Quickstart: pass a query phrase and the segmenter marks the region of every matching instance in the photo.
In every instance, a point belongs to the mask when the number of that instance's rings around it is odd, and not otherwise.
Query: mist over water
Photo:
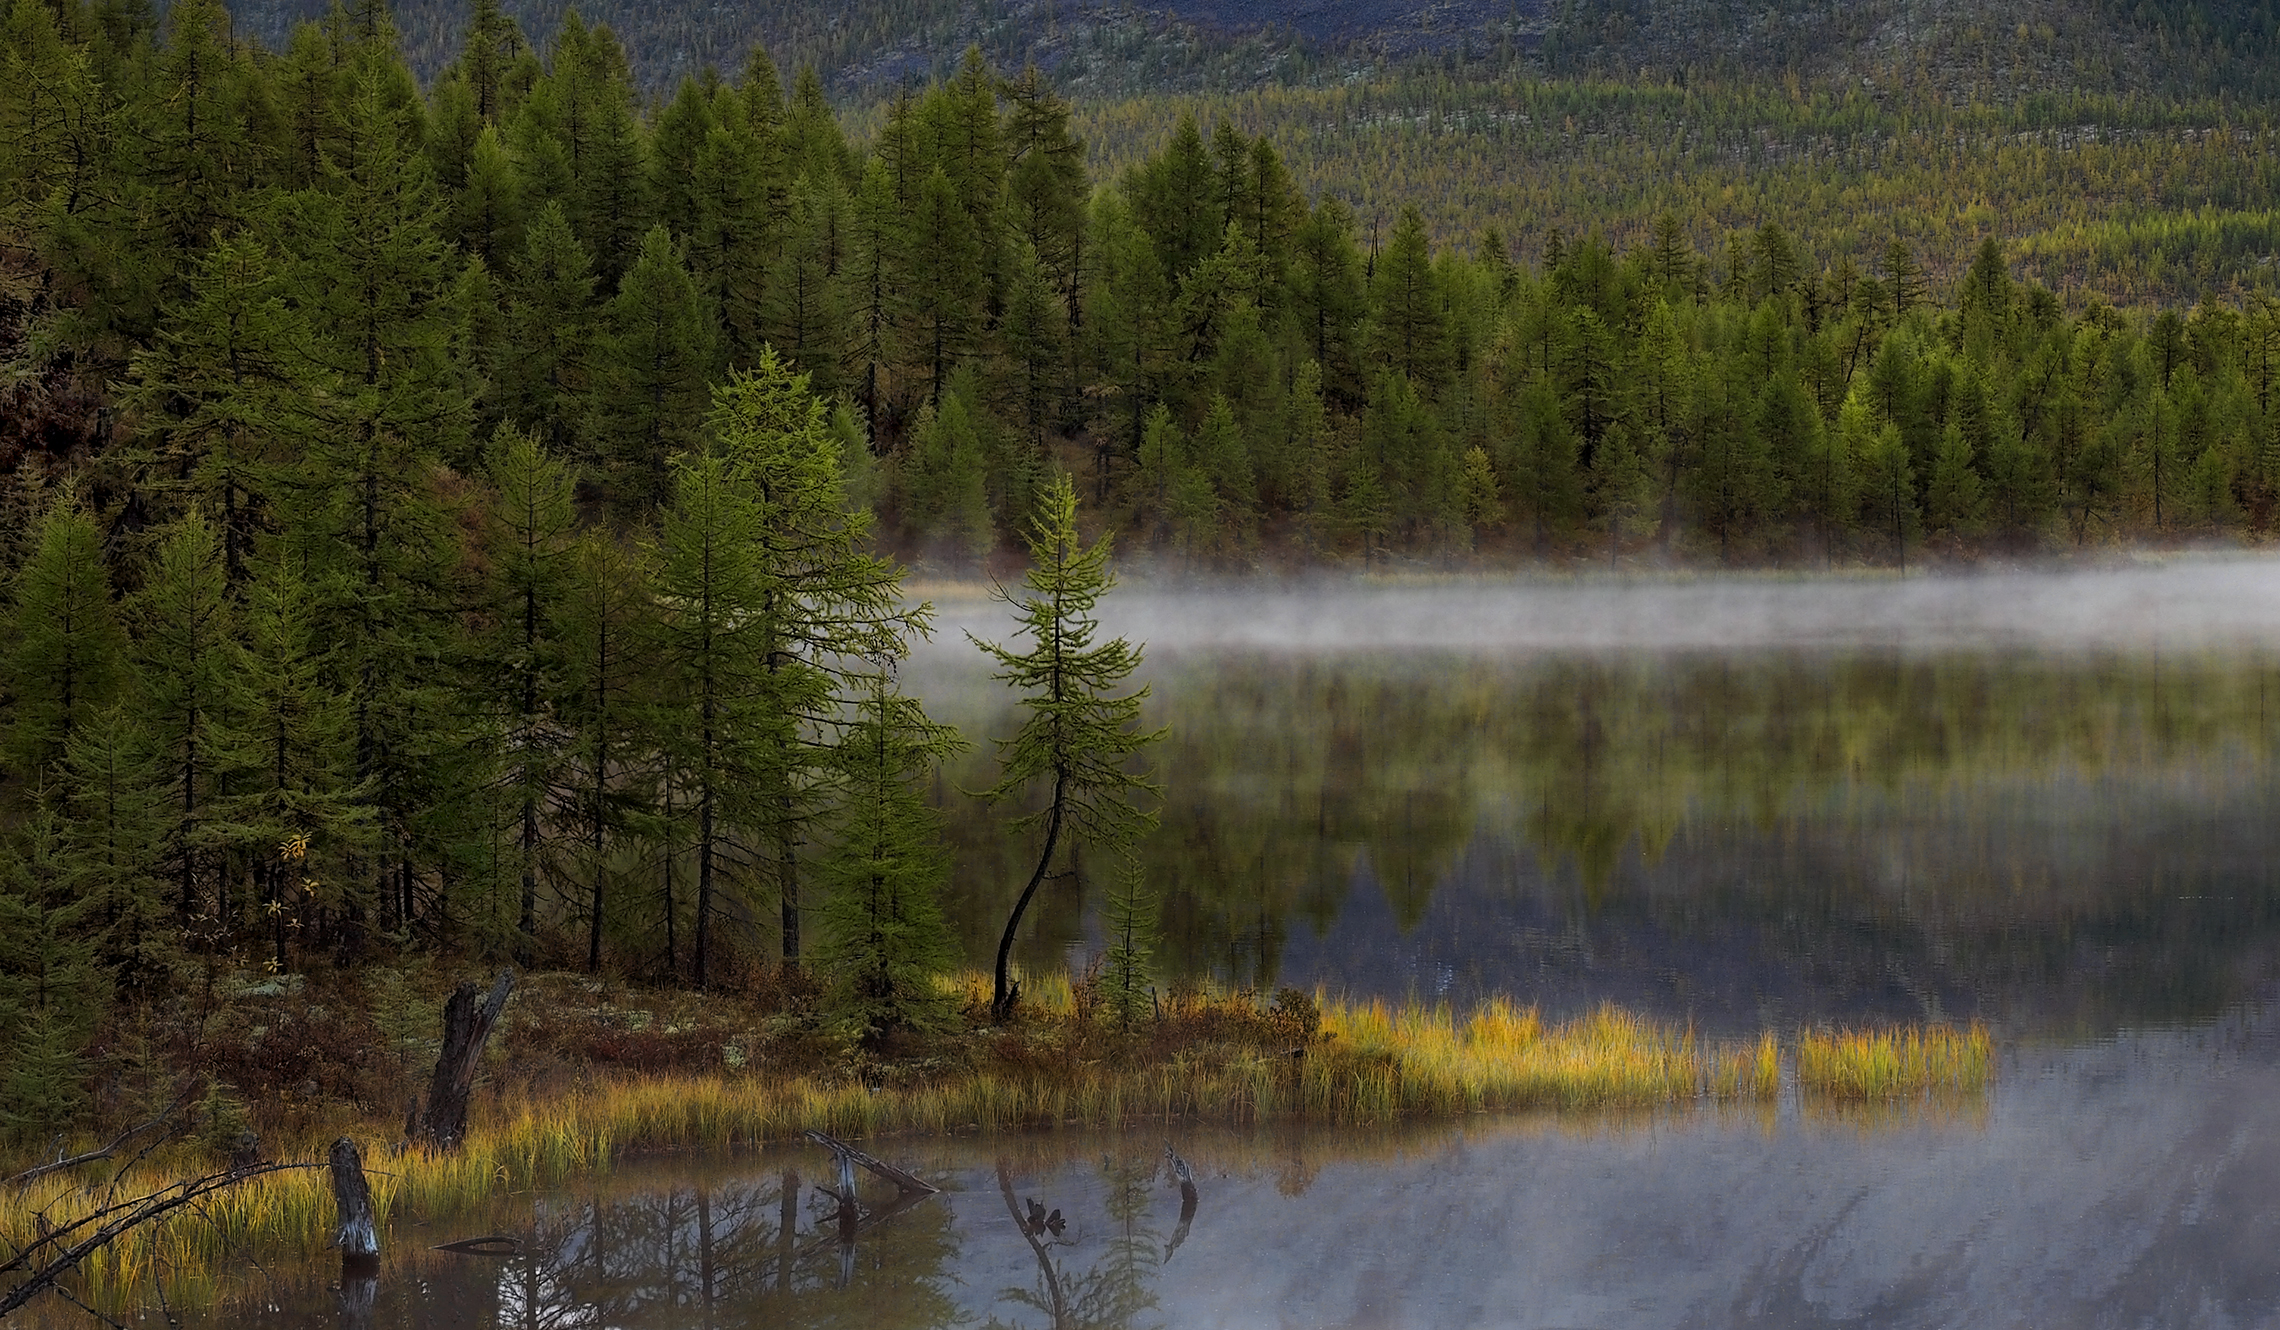
[[[2280,558],[2196,556],[2122,566],[1924,576],[1524,577],[1121,585],[1101,606],[1102,628],[1145,647],[1146,723],[1169,731],[1150,756],[1166,789],[1162,828],[1139,852],[1165,904],[1162,968],[1239,987],[1321,986],[1335,993],[1471,1003],[1501,995],[1564,1017],[1612,1000],[1727,1036],[1804,1023],[1981,1018],[2012,1034],[2195,1025],[2280,978],[2280,768]],[[949,902],[968,956],[988,956],[1034,850],[962,791],[994,779],[993,745],[1021,723],[1013,699],[965,637],[1014,638],[1008,608],[970,586],[928,589],[942,620],[904,683],[977,745],[935,787],[956,852]],[[1015,952],[1024,966],[1081,968],[1098,948],[1099,884],[1082,875],[1040,897]]]
[[[1622,578],[1605,575],[1192,582],[1129,580],[1101,604],[1103,629],[1157,649],[1322,652],[1418,649],[1493,652],[1563,652],[1844,648],[2118,650],[2280,645],[2280,557],[2198,555],[2124,565],[1921,575],[1719,575]],[[928,652],[969,651],[962,630],[998,637],[1013,627],[1004,606],[965,588],[921,588],[937,604],[939,630]]]

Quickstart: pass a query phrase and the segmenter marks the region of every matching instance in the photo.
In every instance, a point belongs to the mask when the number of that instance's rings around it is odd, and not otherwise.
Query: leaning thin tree
[[[1033,560],[1020,592],[1001,587],[996,594],[1012,607],[1030,646],[1021,652],[975,638],[971,639],[1000,666],[995,677],[1017,690],[1028,717],[1013,738],[999,740],[1001,779],[982,794],[994,805],[1049,780],[1051,793],[1045,806],[1016,820],[1016,827],[1043,826],[1043,842],[1032,872],[1008,919],[996,954],[992,1020],[1008,1020],[1018,1000],[1018,987],[1008,982],[1010,954],[1024,913],[1045,879],[1065,831],[1107,849],[1127,846],[1155,824],[1156,811],[1136,805],[1134,797],[1161,793],[1150,772],[1132,770],[1132,759],[1166,732],[1139,729],[1140,707],[1149,689],[1119,692],[1141,661],[1141,651],[1121,636],[1096,646],[1096,603],[1113,585],[1107,536],[1087,549],[1078,537],[1074,488],[1064,474],[1045,486],[1025,538]]]

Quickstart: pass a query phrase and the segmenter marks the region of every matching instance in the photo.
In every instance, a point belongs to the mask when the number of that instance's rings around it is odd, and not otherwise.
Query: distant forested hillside
[[[2263,100],[2280,88],[2280,8],[2270,0],[2027,0],[2000,9],[1964,0],[1454,0],[1304,0],[855,0],[831,6],[776,0],[724,5],[586,0],[582,21],[617,33],[644,93],[659,95],[708,64],[730,70],[753,44],[766,45],[788,69],[812,64],[836,98],[865,103],[953,69],[958,52],[973,44],[1006,70],[1034,63],[1078,96],[1331,83],[1434,66],[1473,83],[1522,76],[1678,80],[1704,77],[1839,89],[1861,83],[1936,86],[1949,102],[1996,101],[2055,91]],[[465,0],[405,0],[394,13],[409,63],[424,80],[452,60],[469,13]],[[237,9],[241,30],[281,50],[295,24],[324,17],[324,0],[256,0]],[[513,0],[504,9],[537,43],[548,43],[571,6],[564,0]]]

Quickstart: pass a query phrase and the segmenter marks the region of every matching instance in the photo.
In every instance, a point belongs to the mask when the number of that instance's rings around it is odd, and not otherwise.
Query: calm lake
[[[1106,625],[1145,640],[1166,807],[1143,857],[1164,897],[1164,968],[1174,977],[1468,1003],[1502,993],[1561,1017],[1612,1001],[1718,1035],[1927,1018],[1984,1020],[2003,1050],[1996,1087],[1964,1102],[1840,1115],[1788,1092],[1769,1109],[1582,1118],[1486,1116],[1398,1133],[1199,1129],[871,1143],[948,1189],[842,1242],[831,1222],[822,1150],[635,1161],[582,1188],[506,1199],[491,1220],[396,1228],[397,1253],[372,1290],[338,1291],[332,1267],[268,1271],[255,1308],[214,1325],[1303,1327],[1308,1326],[2280,1326],[2280,785],[2280,564],[2237,560],[2058,575],[1879,581],[1456,584],[1119,593]],[[959,856],[952,903],[970,962],[985,963],[1028,864],[962,788],[988,783],[986,743],[937,785]],[[1015,723],[961,632],[1003,629],[987,602],[942,595],[943,630],[905,682],[978,741]],[[1105,862],[1040,896],[1023,963],[1082,968],[1092,948]],[[486,1225],[526,1244],[513,1259],[429,1252]],[[1167,1138],[1196,1169],[1198,1200],[1186,1208],[1163,1163]],[[1020,1222],[1032,1197],[1062,1222],[1039,1233]]]

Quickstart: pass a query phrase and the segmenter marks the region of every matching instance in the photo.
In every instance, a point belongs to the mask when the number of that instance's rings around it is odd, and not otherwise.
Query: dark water
[[[1109,618],[1150,641],[1151,722],[1173,727],[1160,753],[1164,823],[1143,854],[1164,901],[1166,976],[1465,1001],[1504,993],[1560,1016],[1612,1000],[1720,1034],[1881,1019],[1982,1018],[2001,1041],[2001,1077],[1983,1098],[1840,1116],[1789,1093],[1762,1114],[1687,1110],[1629,1119],[1487,1118],[1397,1134],[1174,1129],[1201,1182],[1190,1213],[1162,1167],[1164,1132],[875,1143],[948,1189],[842,1240],[814,1183],[828,1180],[821,1151],[637,1162],[588,1187],[504,1200],[493,1217],[398,1231],[395,1257],[360,1308],[320,1268],[276,1271],[215,1325],[1229,1327],[2280,1326],[2280,788],[2280,567],[2238,563],[2211,581],[2164,571],[1948,586],[1650,588],[1637,596],[1466,588],[1330,596],[1127,598]],[[987,747],[936,790],[960,853],[953,908],[969,958],[986,958],[1028,862],[960,788],[988,783]],[[948,645],[915,663],[908,682],[978,740],[1013,724],[955,630],[993,622],[979,606],[948,604]],[[1023,963],[1083,965],[1108,865],[1080,859],[1081,873],[1040,896]],[[424,1250],[486,1228],[517,1235],[527,1255],[501,1261]],[[1061,1234],[1024,1232],[1028,1198],[1063,1215]]]

